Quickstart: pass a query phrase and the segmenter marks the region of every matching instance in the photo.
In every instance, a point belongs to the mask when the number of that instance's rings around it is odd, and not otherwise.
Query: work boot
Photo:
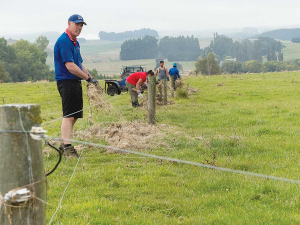
[[[59,149],[59,150],[63,152],[62,153],[67,159],[74,158],[79,158],[79,156],[75,148],[73,147],[75,146],[70,145],[72,146],[64,147],[64,149],[61,145]]]
[[[135,107],[139,107],[140,106],[138,101],[134,101],[136,102],[132,102],[132,106]]]

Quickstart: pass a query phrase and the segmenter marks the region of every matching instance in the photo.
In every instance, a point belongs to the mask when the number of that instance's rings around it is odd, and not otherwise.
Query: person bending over
[[[152,70],[151,70],[147,72],[137,72],[132,74],[128,77],[126,81],[126,85],[128,89],[128,91],[131,97],[132,105],[134,107],[138,107],[139,105],[138,98],[143,98],[143,96],[140,89],[141,85],[143,85],[143,84],[147,86],[147,76],[151,75],[153,76],[154,74]]]

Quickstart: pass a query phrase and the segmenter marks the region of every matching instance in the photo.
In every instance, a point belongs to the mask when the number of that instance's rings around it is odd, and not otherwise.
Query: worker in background
[[[128,89],[128,91],[131,97],[132,105],[134,107],[139,107],[139,105],[138,98],[142,99],[143,97],[142,93],[141,92],[141,85],[143,85],[147,86],[147,76],[151,75],[153,76],[154,74],[152,70],[151,70],[147,72],[137,72],[132,74],[128,77],[126,81],[126,85]]]
[[[158,85],[158,89],[161,95],[162,95],[162,80],[168,80],[169,82],[169,73],[167,68],[165,67],[164,66],[164,61],[160,61],[160,67],[156,69],[155,76],[158,76],[158,80],[159,84]]]
[[[171,78],[171,86],[175,91],[176,87],[175,83],[177,79],[181,79],[179,72],[179,70],[177,68],[177,63],[173,63],[173,69],[172,67],[169,71],[169,74]]]

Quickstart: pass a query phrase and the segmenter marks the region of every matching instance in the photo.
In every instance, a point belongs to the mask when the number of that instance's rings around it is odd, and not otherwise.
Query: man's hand
[[[94,79],[91,77],[89,77],[86,81],[89,83],[91,83],[95,85],[96,86],[100,85],[99,84],[98,81]]]
[[[141,99],[143,98],[143,94],[142,96],[141,92],[138,92],[138,98]]]
[[[167,77],[167,81],[169,81],[169,77]]]

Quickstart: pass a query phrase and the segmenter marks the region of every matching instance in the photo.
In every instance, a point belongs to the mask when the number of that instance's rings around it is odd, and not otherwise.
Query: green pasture
[[[300,208],[299,185],[229,173],[171,162],[167,162],[134,155],[114,154],[106,154],[104,149],[93,147],[86,147],[75,174],[53,223],[58,225],[115,224],[300,224]],[[173,99],[174,105],[157,107],[157,126],[167,125],[167,130],[160,140],[152,140],[156,143],[165,143],[150,150],[145,148],[142,152],[246,171],[294,179],[299,179],[300,95],[300,73],[296,72],[248,75],[184,77],[184,82],[200,91],[187,99]],[[40,103],[44,123],[61,116],[61,104],[55,83],[41,83],[0,84],[0,104],[15,103]],[[147,113],[145,109],[133,109],[130,104],[130,96],[125,93],[110,100],[110,110],[93,110],[93,124],[106,124],[130,121],[145,122]],[[71,176],[77,159],[63,160],[57,171],[48,178],[47,193],[47,220],[49,221]],[[50,169],[56,164],[57,156],[54,151],[44,157],[45,171]],[[60,121],[44,126],[50,136],[60,136]],[[88,111],[84,110],[84,117],[76,126],[76,130],[85,130],[88,124]],[[106,144],[106,140],[101,140],[91,137],[90,142]],[[89,105],[85,95],[84,107]]]

